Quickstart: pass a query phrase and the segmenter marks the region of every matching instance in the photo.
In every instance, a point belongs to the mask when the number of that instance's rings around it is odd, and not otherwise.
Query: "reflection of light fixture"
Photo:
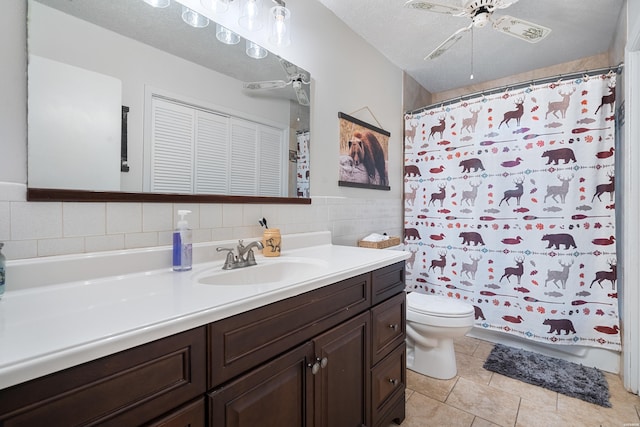
[[[230,0],[200,0],[202,7],[215,13],[225,13],[228,9]]]
[[[206,27],[209,23],[209,19],[206,17],[196,12],[185,6],[182,6],[182,18],[184,22],[193,27],[197,28],[201,28]]]
[[[161,8],[165,8],[169,6],[170,2],[170,0],[142,0],[146,3],[152,6],[152,7]]]
[[[230,45],[234,45],[240,42],[240,36],[232,31],[223,26],[219,24],[216,24],[216,38],[222,43]]]
[[[246,40],[246,54],[250,57],[256,59],[261,59],[267,56],[267,50],[255,43],[249,40]]]
[[[257,31],[261,29],[263,25],[262,19],[262,0],[240,0],[240,14],[239,23],[241,27],[251,31]]]
[[[290,36],[290,11],[285,6],[284,0],[273,0],[277,5],[271,8],[269,16],[269,34],[268,38],[269,42],[277,46],[287,46],[291,43]]]

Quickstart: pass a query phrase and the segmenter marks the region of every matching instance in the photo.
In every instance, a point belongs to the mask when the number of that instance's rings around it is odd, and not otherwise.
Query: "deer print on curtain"
[[[508,92],[475,98],[408,114],[405,118],[405,246],[412,254],[407,269],[407,286],[410,290],[465,300],[475,307],[477,327],[504,332],[540,342],[584,345],[620,350],[615,235],[615,74],[609,74],[541,84]]]

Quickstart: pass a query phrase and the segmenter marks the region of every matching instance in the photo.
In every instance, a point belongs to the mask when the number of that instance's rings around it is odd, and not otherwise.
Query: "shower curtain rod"
[[[430,109],[436,106],[447,106],[457,102],[471,99],[480,95],[487,96],[505,91],[515,90],[535,84],[550,82],[554,82],[568,78],[572,79],[576,77],[589,76],[600,74],[606,72],[621,74],[625,64],[622,62],[616,66],[604,67],[596,69],[588,70],[581,72],[575,72],[564,74],[558,74],[554,76],[524,81],[510,85],[505,85],[492,89],[479,91],[436,103],[414,110],[410,110],[405,114],[417,114]]]

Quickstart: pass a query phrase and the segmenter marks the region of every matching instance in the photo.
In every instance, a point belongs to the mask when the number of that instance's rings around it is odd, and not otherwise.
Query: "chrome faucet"
[[[256,263],[253,248],[262,249],[264,248],[262,242],[258,241],[251,242],[245,247],[242,240],[239,240],[236,250],[237,250],[237,255],[234,254],[232,248],[225,248],[219,247],[215,249],[219,252],[224,251],[228,251],[225,262],[222,269],[226,270],[256,265]]]

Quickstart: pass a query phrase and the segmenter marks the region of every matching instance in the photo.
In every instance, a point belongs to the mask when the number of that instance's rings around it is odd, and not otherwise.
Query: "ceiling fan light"
[[[261,59],[267,56],[267,50],[259,45],[247,39],[246,44],[246,54],[250,57],[256,59]]]
[[[191,26],[195,28],[202,28],[206,27],[209,23],[209,19],[206,17],[200,14],[185,6],[182,6],[182,18],[184,22]]]
[[[291,43],[290,34],[290,10],[283,6],[278,5],[270,8],[269,21],[269,34],[268,38],[269,42],[277,46],[287,46]]]
[[[240,26],[250,31],[257,31],[261,29],[263,25],[262,18],[262,0],[240,0],[240,17],[238,21]]]
[[[169,6],[170,4],[170,0],[142,0],[146,3],[153,7],[158,8],[165,8]]]
[[[219,24],[216,24],[216,38],[221,42],[228,45],[234,45],[240,43],[240,36],[234,32],[223,26]]]

